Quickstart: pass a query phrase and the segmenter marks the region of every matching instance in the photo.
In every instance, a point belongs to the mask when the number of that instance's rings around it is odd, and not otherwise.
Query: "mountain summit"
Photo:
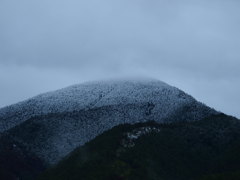
[[[194,113],[194,117],[190,117],[190,120],[197,120],[202,118],[202,116],[207,116],[206,111],[214,112],[208,108],[180,90],[165,83],[157,80],[149,79],[137,79],[123,80],[117,79],[119,80],[112,80],[89,82],[77,85],[75,85],[55,91],[42,94],[22,102],[0,109],[0,132],[3,132],[33,117],[44,115],[51,113],[60,113],[77,111],[82,110],[87,111],[87,110],[110,106],[134,106],[134,109],[125,109],[124,113],[128,112],[135,116],[135,118],[131,120],[124,118],[126,122],[135,122],[136,116],[139,122],[143,119],[142,114],[139,114],[139,108],[145,109],[145,113],[144,118],[157,120],[159,122],[165,122],[178,111],[182,110],[185,108],[191,108],[190,113]],[[137,110],[135,106],[138,106]],[[142,118],[137,117],[138,115]]]
[[[133,124],[142,122],[153,121],[160,123],[165,123],[181,121],[196,121],[217,113],[216,111],[204,105],[182,91],[163,82],[157,80],[147,79],[132,79],[130,80],[113,80],[93,82],[89,82],[72,86],[59,90],[39,95],[25,101],[0,109],[0,131],[5,137],[5,141],[17,144],[21,144],[23,148],[34,154],[46,164],[55,164],[75,148],[84,144],[104,132],[118,125],[128,123]]]

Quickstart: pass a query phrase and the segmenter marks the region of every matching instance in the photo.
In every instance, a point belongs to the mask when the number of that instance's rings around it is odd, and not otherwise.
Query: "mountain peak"
[[[19,103],[0,109],[0,132],[7,130],[24,121],[32,117],[44,115],[51,113],[59,113],[68,112],[91,109],[106,106],[111,106],[121,104],[142,104],[146,103],[154,105],[153,111],[155,111],[163,120],[167,116],[181,107],[194,103],[198,104],[195,99],[180,90],[161,81],[149,78],[121,78],[115,79],[87,82],[67,87],[59,90],[46,93],[39,95]]]
[[[184,92],[161,81],[150,79],[138,79],[125,79],[109,80],[88,82],[72,86],[55,91],[42,94],[11,106],[0,109],[0,132],[4,132],[13,133],[14,140],[18,139],[19,142],[26,142],[28,149],[37,154],[44,162],[52,164],[57,162],[76,147],[84,144],[105,131],[120,124],[128,123],[133,124],[141,122],[154,121],[158,123],[166,123],[180,121],[195,121],[216,113],[214,110],[197,101],[192,97]]]

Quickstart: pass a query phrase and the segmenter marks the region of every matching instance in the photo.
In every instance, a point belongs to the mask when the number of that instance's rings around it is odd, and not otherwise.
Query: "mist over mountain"
[[[0,180],[176,180],[240,180],[240,94],[240,0],[122,0],[118,1],[106,0],[43,0],[39,1],[27,0],[0,0],[0,176]]]
[[[182,1],[176,0],[153,0],[149,1],[141,0],[123,0],[119,1],[103,0],[68,0],[44,0],[40,1],[24,0],[24,2],[15,0],[0,0],[0,81],[1,87],[0,100],[0,107],[12,104],[41,93],[57,89],[81,82],[103,78],[129,76],[145,76],[157,78],[169,83],[187,92],[202,102],[220,111],[240,117],[240,96],[238,96],[240,89],[240,50],[240,15],[239,11],[240,1],[236,0],[186,0]]]

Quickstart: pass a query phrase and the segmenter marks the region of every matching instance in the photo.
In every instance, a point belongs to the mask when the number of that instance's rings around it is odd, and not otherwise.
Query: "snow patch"
[[[150,127],[143,127],[135,129],[131,132],[126,133],[126,138],[122,140],[121,145],[126,148],[131,148],[135,146],[135,141],[141,137],[142,136],[152,133],[158,133],[162,130],[160,128],[152,127],[148,126]]]

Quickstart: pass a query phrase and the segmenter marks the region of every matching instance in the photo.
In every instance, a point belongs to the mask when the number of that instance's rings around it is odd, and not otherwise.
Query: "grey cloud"
[[[0,0],[0,68],[3,76],[11,75],[2,69],[11,69],[22,73],[26,66],[35,69],[37,75],[42,76],[41,81],[47,78],[49,83],[45,83],[46,88],[41,91],[54,88],[50,85],[59,78],[67,76],[61,85],[63,86],[79,81],[97,78],[133,75],[142,75],[151,76],[171,82],[190,91],[201,100],[206,93],[200,93],[203,88],[192,90],[188,83],[200,81],[208,87],[212,90],[214,86],[209,87],[209,82],[216,83],[216,87],[220,87],[222,81],[227,81],[236,89],[240,90],[240,85],[236,85],[240,80],[240,16],[239,12],[240,0],[205,0],[201,1],[193,0],[185,0],[181,1],[173,0],[123,0],[119,1],[107,0],[100,1],[96,0],[44,0],[40,1],[24,0],[20,1],[14,0]],[[2,78],[1,82],[7,89],[6,78]],[[16,78],[13,73],[11,81],[23,81]],[[46,71],[49,78],[42,74]],[[33,72],[28,70],[25,72],[30,74]],[[214,104],[219,104],[215,98]],[[222,89],[221,96],[225,95]],[[59,88],[59,83],[54,87]],[[53,72],[59,72],[58,76]]]
[[[69,68],[78,66],[80,68],[91,63],[97,63],[98,61],[111,62],[128,60],[129,52],[133,53],[141,60],[146,61],[144,55],[148,57],[150,56],[152,61],[157,62],[168,61],[188,63],[190,61],[218,61],[235,52],[240,48],[240,42],[235,39],[240,39],[239,33],[232,33],[232,31],[239,32],[240,27],[238,22],[240,15],[234,13],[233,7],[224,9],[225,3],[217,3],[215,0],[216,5],[220,4],[220,7],[211,8],[209,4],[215,4],[206,2],[199,5],[192,3],[185,3],[161,1],[157,3],[156,1],[115,1],[78,1],[74,0],[70,1],[50,1],[33,2],[29,0],[21,1],[8,1],[4,0],[2,3],[3,10],[1,14],[1,20],[4,27],[1,31],[3,47],[2,52],[2,61],[23,64],[30,64],[38,66],[69,66]],[[155,50],[155,55],[151,56],[152,50]]]

